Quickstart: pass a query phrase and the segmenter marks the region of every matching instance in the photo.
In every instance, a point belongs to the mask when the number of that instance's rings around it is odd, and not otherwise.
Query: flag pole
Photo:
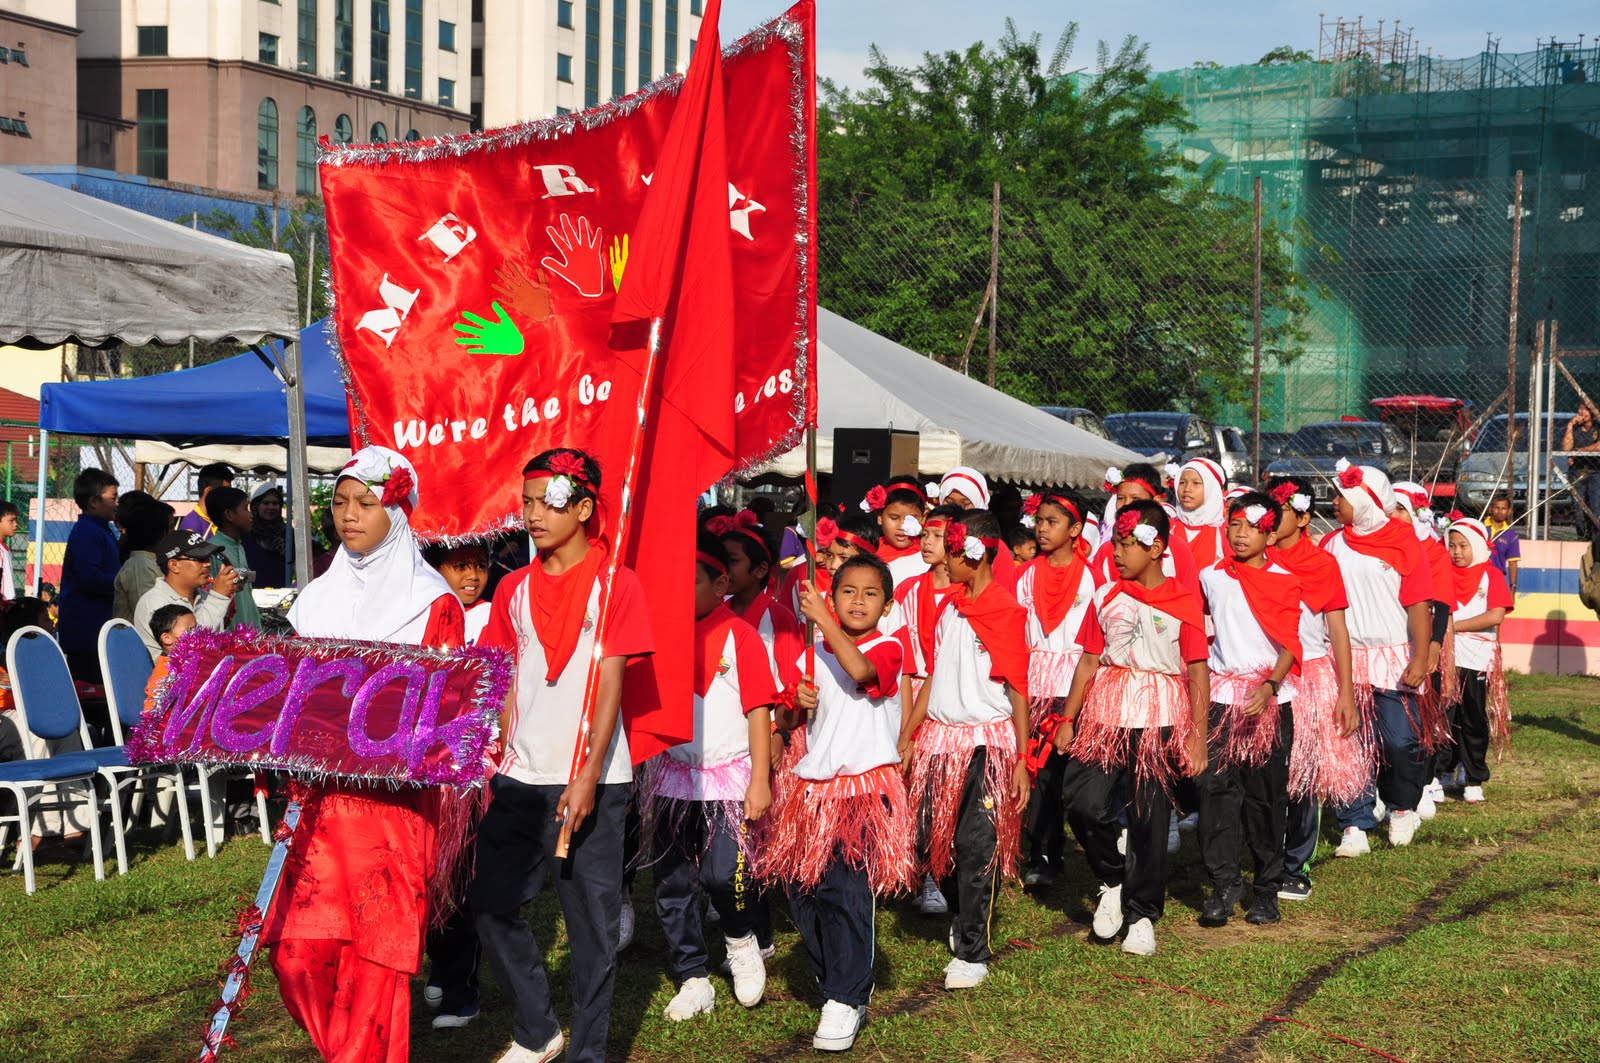
[[[625,473],[622,483],[620,516],[606,562],[599,595],[593,651],[588,665],[584,699],[569,774],[569,787],[581,769],[589,754],[589,730],[594,711],[615,580],[626,546],[634,497],[634,485],[638,475],[644,440],[648,407],[660,354],[661,317],[657,316],[650,321],[647,355],[636,405],[636,420]],[[570,815],[563,820],[555,851],[556,859],[567,858],[572,832]],[[619,717],[616,726],[623,726]]]

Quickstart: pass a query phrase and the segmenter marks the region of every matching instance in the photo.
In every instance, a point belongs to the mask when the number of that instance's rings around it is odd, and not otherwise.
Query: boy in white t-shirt
[[[1198,838],[1213,890],[1202,906],[1201,926],[1224,926],[1245,895],[1240,866],[1241,841],[1249,847],[1254,861],[1253,896],[1246,919],[1255,926],[1280,920],[1278,891],[1283,878],[1288,799],[1288,761],[1293,735],[1294,677],[1303,654],[1300,633],[1304,608],[1299,578],[1268,559],[1267,551],[1283,514],[1273,498],[1252,490],[1228,503],[1222,559],[1200,571],[1200,582],[1214,631],[1208,662],[1212,704],[1207,769],[1198,779],[1199,813]]]
[[[1101,886],[1092,928],[1097,937],[1108,941],[1127,925],[1122,951],[1140,956],[1157,951],[1153,925],[1164,912],[1173,788],[1180,773],[1190,779],[1205,769],[1209,683],[1203,606],[1199,598],[1162,570],[1172,523],[1158,502],[1133,499],[1119,510],[1106,538],[1118,578],[1099,587],[1078,636],[1083,650],[1054,737],[1055,750],[1066,757],[1062,791],[1073,829]],[[1126,853],[1119,849],[1121,800],[1117,795],[1119,781],[1128,795]]]
[[[619,719],[624,667],[628,659],[654,652],[643,589],[630,569],[617,568],[596,695],[585,743],[588,751],[575,778],[570,774],[595,640],[605,550],[587,537],[600,489],[600,469],[581,451],[563,448],[538,454],[523,471],[523,516],[535,554],[531,564],[505,577],[496,589],[491,615],[477,643],[510,651],[515,657],[515,680],[501,732],[507,747],[491,785],[492,799],[477,832],[477,870],[467,895],[480,939],[512,1011],[515,1042],[500,1058],[501,1063],[547,1063],[561,1054],[565,1043],[553,1009],[546,965],[521,911],[553,877],[570,944],[573,1011],[569,1061],[603,1062],[615,981],[623,876],[624,827],[633,774],[628,743]],[[568,858],[558,865],[554,854],[566,820],[572,825]]]
[[[991,951],[990,917],[999,877],[1017,875],[1021,814],[1026,807],[1031,781],[1024,755],[1030,728],[1027,699],[1029,658],[1023,608],[995,577],[992,566],[1001,544],[998,521],[986,510],[970,510],[945,527],[947,566],[952,583],[961,584],[939,616],[933,669],[901,731],[900,746],[908,765],[912,803],[919,817],[919,852],[952,908],[951,959],[944,972],[946,989],[974,988],[986,978]]]
[[[823,641],[785,664],[795,709],[780,714],[781,725],[794,729],[806,752],[781,779],[758,870],[788,884],[790,910],[825,1002],[812,1046],[820,1051],[850,1049],[863,1022],[872,990],[875,949],[875,896],[907,890],[913,873],[912,820],[900,774],[897,744],[901,715],[898,693],[903,650],[900,641],[877,630],[893,599],[893,584],[886,563],[868,552],[841,562],[832,583],[831,607],[808,582],[801,587],[802,615],[817,626]]]
[[[715,536],[703,533],[697,546],[695,597],[695,733],[692,740],[669,749],[649,762],[640,790],[646,836],[653,838],[656,908],[666,938],[670,972],[680,989],[665,1009],[665,1018],[679,1022],[712,1010],[715,997],[700,910],[700,894],[709,896],[725,936],[736,998],[746,1008],[760,1003],[765,983],[765,966],[755,932],[757,908],[762,904],[753,880],[746,823],[753,829],[771,807],[770,762],[771,707],[778,697],[766,649],[756,631],[723,602],[728,583],[728,552]]]

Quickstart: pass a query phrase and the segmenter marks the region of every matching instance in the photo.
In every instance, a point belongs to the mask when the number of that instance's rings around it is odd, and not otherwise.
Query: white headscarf
[[[1458,518],[1449,524],[1449,531],[1461,533],[1469,546],[1471,567],[1483,564],[1490,560],[1491,552],[1490,542],[1491,537],[1487,527],[1480,521],[1470,518]]]
[[[421,644],[433,605],[441,597],[454,595],[441,575],[425,562],[407,519],[418,500],[415,469],[406,458],[387,448],[372,446],[358,451],[337,477],[359,480],[381,497],[388,479],[403,472],[413,483],[406,497],[383,507],[391,525],[383,541],[365,554],[356,554],[341,543],[328,570],[300,592],[287,616],[297,634],[305,637],[342,638],[414,644]]]
[[[1352,466],[1344,459],[1340,459],[1337,468],[1335,486],[1352,507],[1355,515],[1350,528],[1358,535],[1368,535],[1380,530],[1390,519],[1389,512],[1398,504],[1386,473],[1372,466]],[[1339,478],[1350,468],[1358,468],[1362,479],[1352,487],[1346,487]]]
[[[961,466],[952,469],[944,475],[939,484],[938,500],[941,504],[945,503],[952,491],[958,491],[971,501],[974,507],[980,509],[989,509],[990,491],[986,479],[982,473],[970,467]]]
[[[1411,517],[1412,526],[1419,541],[1426,541],[1437,536],[1433,524],[1433,514],[1426,505],[1427,491],[1420,484],[1412,482],[1401,482],[1391,485],[1396,501]],[[1424,500],[1419,508],[1418,497]]]
[[[1192,527],[1220,527],[1226,524],[1225,500],[1226,474],[1219,464],[1202,457],[1189,460],[1180,467],[1178,477],[1183,472],[1193,470],[1199,477],[1203,486],[1203,502],[1193,510],[1180,510],[1179,518],[1183,523]]]

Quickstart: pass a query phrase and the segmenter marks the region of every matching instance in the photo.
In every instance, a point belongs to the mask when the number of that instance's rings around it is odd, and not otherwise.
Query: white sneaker
[[[720,973],[731,978],[733,973],[733,969],[730,961],[732,953],[725,957],[719,968]],[[775,956],[775,945],[769,945],[760,949],[759,953],[764,963]]]
[[[918,911],[926,915],[943,915],[948,914],[949,910],[948,902],[931,876],[926,874],[916,904]]]
[[[529,1049],[515,1042],[501,1055],[496,1059],[495,1063],[549,1063],[558,1057],[564,1049],[564,1037],[559,1030],[544,1046],[538,1049]]]
[[[1122,885],[1112,886],[1102,884],[1099,889],[1100,899],[1094,915],[1092,927],[1095,935],[1102,940],[1111,940],[1121,930],[1124,920],[1121,902]]]
[[[1389,840],[1391,845],[1398,847],[1410,845],[1421,823],[1421,817],[1417,811],[1396,810],[1389,816]]]
[[[1435,817],[1437,810],[1435,798],[1430,795],[1428,791],[1424,790],[1417,807],[1416,812],[1422,821],[1429,821]]]
[[[741,939],[726,939],[728,960],[736,998],[741,1005],[747,1008],[753,1007],[762,1001],[766,979],[766,971],[761,949],[753,933]]]
[[[945,968],[944,987],[948,990],[975,988],[987,978],[988,968],[986,964],[970,962],[953,958]]]
[[[854,1006],[832,1000],[824,1002],[818,1026],[813,1037],[812,1045],[815,1050],[841,1052],[851,1048],[866,1019],[866,1006]]]
[[[1370,847],[1366,833],[1363,829],[1355,826],[1345,828],[1340,844],[1336,850],[1334,856],[1344,858],[1355,858],[1370,853]]]
[[[1128,835],[1128,830],[1124,828],[1120,831],[1117,843],[1117,850],[1119,854],[1126,855]]]
[[[1181,843],[1181,839],[1177,820],[1169,818],[1169,827],[1167,839],[1167,852],[1169,856],[1176,855],[1179,851]]]
[[[624,900],[620,908],[618,942],[618,953],[627,950],[634,941],[636,929],[636,913],[631,900]]]
[[[1152,922],[1147,918],[1141,918],[1130,926],[1121,947],[1123,952],[1142,956],[1153,956],[1156,951],[1156,942]]]
[[[1464,787],[1463,796],[1463,801],[1470,804],[1481,803],[1486,800],[1481,785],[1469,785]]]
[[[1443,803],[1448,800],[1443,783],[1437,776],[1424,789],[1424,796],[1430,798],[1437,804]]]
[[[1190,813],[1178,821],[1178,826],[1180,831],[1193,831],[1197,829],[1198,825],[1198,813]]]
[[[1373,814],[1379,824],[1383,823],[1389,815],[1389,811],[1381,797],[1375,797],[1374,801]]]
[[[430,1008],[436,1009],[441,1006],[443,995],[443,988],[432,984],[427,984],[424,989],[424,1003]]]
[[[477,1005],[472,1005],[464,1010],[453,1013],[442,1012],[433,1018],[431,1026],[435,1030],[461,1028],[470,1024],[479,1015],[479,1009]]]
[[[668,1020],[676,1022],[685,1021],[698,1015],[711,1012],[714,1008],[715,992],[712,984],[705,976],[686,980],[664,1010],[664,1015]]]

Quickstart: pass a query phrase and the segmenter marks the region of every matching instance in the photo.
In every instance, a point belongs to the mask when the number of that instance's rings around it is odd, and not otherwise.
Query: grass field
[[[1202,891],[1193,836],[1185,836],[1154,958],[1140,959],[1088,940],[1093,886],[1079,856],[1068,855],[1070,875],[1037,897],[1005,889],[995,931],[1005,950],[983,987],[957,995],[940,989],[945,923],[892,901],[879,912],[877,991],[867,1028],[850,1058],[861,1060],[1373,1060],[1381,1057],[1330,1036],[1335,1034],[1402,1060],[1600,1060],[1600,679],[1513,679],[1515,759],[1497,767],[1484,806],[1445,805],[1408,851],[1391,851],[1378,833],[1369,858],[1335,862],[1326,844],[1314,869],[1315,898],[1289,905],[1279,926],[1202,929],[1195,923]],[[36,896],[24,896],[20,874],[0,873],[0,1060],[175,1060],[192,1058],[216,991],[216,968],[234,946],[235,915],[258,882],[267,850],[249,839],[231,841],[211,860],[185,864],[180,847],[157,848],[152,838],[138,848],[129,876],[98,882],[82,861],[44,863]],[[668,1024],[660,1012],[671,995],[645,873],[636,889],[639,941],[622,960],[611,1038],[612,1057],[647,1061],[782,1060],[807,1055],[819,1005],[795,935],[782,919],[765,1004],[745,1013],[720,978],[716,1012],[686,1025]],[[309,1043],[279,1007],[269,965],[259,965],[251,1004],[233,1026],[239,1060],[314,1060]],[[510,1038],[509,1014],[488,977],[482,1016],[464,1031],[431,1031],[417,981],[414,1060],[491,1060]],[[568,959],[552,895],[545,894],[530,913],[562,988]]]

